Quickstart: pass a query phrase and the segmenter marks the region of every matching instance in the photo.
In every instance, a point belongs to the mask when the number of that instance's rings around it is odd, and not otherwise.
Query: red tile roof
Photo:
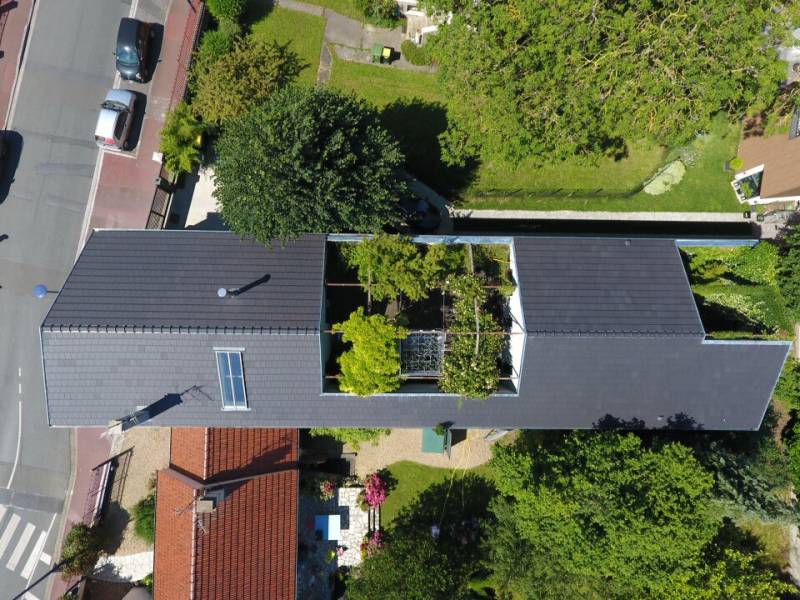
[[[160,473],[158,479],[154,589],[155,600],[207,599],[268,600],[294,600],[296,596],[298,473],[296,465],[298,453],[298,431],[287,429],[176,429],[172,431],[171,468]],[[196,513],[196,499],[208,484],[247,477],[251,478],[222,486],[226,495],[213,512],[205,514]]]

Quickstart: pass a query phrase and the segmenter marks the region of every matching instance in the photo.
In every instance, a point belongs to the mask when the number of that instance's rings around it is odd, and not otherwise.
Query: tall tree
[[[764,109],[774,101],[786,71],[773,48],[797,22],[800,4],[778,0],[743,0],[733,3],[722,0],[687,1],[595,0],[502,0],[476,3],[453,0],[430,0],[436,6],[458,10],[454,18],[430,41],[463,132],[490,153],[512,159],[532,156],[543,162],[578,155],[593,157],[624,152],[624,140],[649,138],[666,145],[682,144],[710,126],[712,116],[720,111],[737,118],[746,109]],[[458,134],[449,140],[464,141]]]
[[[302,69],[307,67],[287,45],[280,45],[274,42],[268,43],[249,37],[235,43],[233,51],[222,55],[217,60],[203,60],[197,63],[197,67],[193,74],[193,87],[195,95],[192,101],[193,110],[207,123],[218,124],[243,114],[252,108],[265,104],[275,92],[293,82]]]
[[[399,220],[399,198],[408,192],[402,173],[403,157],[396,143],[380,125],[376,111],[355,97],[324,88],[291,88],[275,94],[268,103],[240,118],[227,123],[217,145],[218,158],[215,169],[216,188],[215,195],[221,205],[223,218],[234,231],[268,244],[276,239],[285,240],[309,232],[374,232]]]

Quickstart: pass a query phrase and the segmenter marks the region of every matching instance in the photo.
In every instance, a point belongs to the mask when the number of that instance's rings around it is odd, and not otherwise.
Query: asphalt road
[[[48,428],[46,421],[38,327],[52,299],[34,300],[30,290],[38,282],[58,291],[75,258],[98,152],[92,136],[99,105],[113,82],[114,68],[113,50],[118,20],[130,12],[131,0],[38,0],[16,102],[8,128],[17,133],[5,161],[0,201],[0,373],[0,598],[12,597],[49,570],[37,552],[53,553],[70,475],[71,453],[69,430]],[[27,598],[43,598],[46,580],[42,581]]]

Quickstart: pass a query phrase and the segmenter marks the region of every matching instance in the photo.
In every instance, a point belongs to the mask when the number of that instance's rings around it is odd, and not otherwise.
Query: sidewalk
[[[182,100],[186,84],[186,75],[192,50],[195,34],[202,11],[202,0],[172,0],[167,8],[160,56],[154,75],[146,91],[146,110],[137,147],[132,153],[104,152],[88,230],[95,228],[145,228],[152,204],[155,187],[154,181],[161,171],[161,161],[153,159],[160,145],[160,132],[167,112]],[[122,87],[132,87],[125,83]]]
[[[611,221],[686,222],[737,223],[747,222],[755,219],[755,212],[750,220],[743,218],[744,207],[742,212],[625,212],[603,211],[582,211],[566,210],[560,211],[490,210],[456,209],[450,211],[453,218],[521,220],[586,220]]]
[[[17,72],[21,61],[23,46],[27,32],[29,22],[33,8],[34,0],[0,0],[0,119],[4,130],[6,123],[10,105],[14,91]]]

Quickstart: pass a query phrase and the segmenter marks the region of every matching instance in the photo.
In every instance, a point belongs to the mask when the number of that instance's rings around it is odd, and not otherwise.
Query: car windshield
[[[138,55],[133,47],[119,47],[117,51],[117,59],[122,63],[132,65],[136,65],[138,62]]]

